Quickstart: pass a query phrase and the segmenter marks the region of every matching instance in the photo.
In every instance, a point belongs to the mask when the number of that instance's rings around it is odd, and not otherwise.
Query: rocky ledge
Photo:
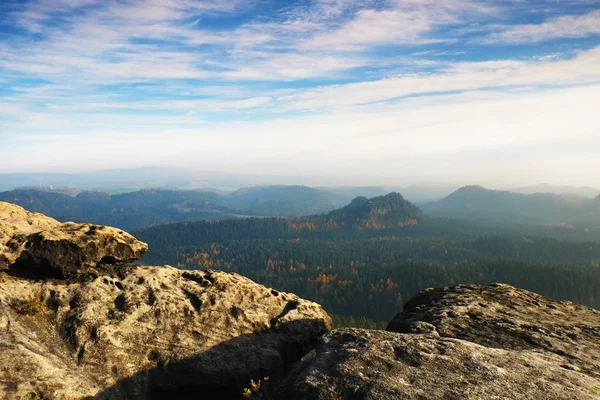
[[[138,260],[144,255],[148,247],[145,243],[138,241],[132,236],[118,229],[90,224],[62,223],[38,213],[31,213],[16,205],[0,202],[0,270],[11,268],[16,273],[45,278],[54,277],[63,278],[84,274],[99,275],[97,268],[102,269],[110,265]]]
[[[324,336],[320,341],[314,357],[306,360],[289,375],[279,389],[278,399],[490,399],[600,399],[600,312],[577,304],[552,300],[530,292],[501,284],[487,286],[465,285],[450,288],[425,290],[406,303],[404,310],[390,322],[386,331],[351,329],[337,329]]]
[[[6,203],[0,203],[0,256],[4,265],[0,277],[0,399],[157,399],[238,398],[251,380],[269,376],[269,383],[276,383],[289,366],[314,348],[319,337],[331,328],[331,320],[319,305],[257,284],[239,275],[213,271],[183,271],[168,267],[147,267],[128,264],[145,253],[147,246],[118,229],[85,224],[62,223]]]

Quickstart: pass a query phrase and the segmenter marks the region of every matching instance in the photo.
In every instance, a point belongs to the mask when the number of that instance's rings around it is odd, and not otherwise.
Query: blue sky
[[[494,185],[542,182],[600,185],[600,115],[600,0],[364,0],[241,1],[145,0],[64,0],[4,1],[0,7],[0,172],[35,171],[81,171],[154,165],[263,174],[278,174],[292,183],[298,176],[327,177],[333,183],[378,183],[403,184],[423,182],[482,183]]]

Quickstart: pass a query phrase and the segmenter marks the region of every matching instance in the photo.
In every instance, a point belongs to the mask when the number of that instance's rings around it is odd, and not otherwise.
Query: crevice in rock
[[[114,305],[117,310],[122,312],[125,310],[126,298],[124,293],[121,293],[114,301]]]
[[[199,313],[202,305],[202,300],[195,294],[189,291],[184,289],[183,292],[185,295],[189,300],[193,308]]]

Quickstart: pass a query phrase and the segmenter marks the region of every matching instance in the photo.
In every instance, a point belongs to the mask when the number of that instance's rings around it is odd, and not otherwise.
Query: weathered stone
[[[517,351],[489,348],[468,341],[417,334],[401,334],[383,331],[345,328],[334,330],[324,337],[317,349],[316,358],[288,377],[279,389],[275,399],[297,400],[314,399],[370,399],[374,400],[425,399],[494,399],[499,400],[512,399],[597,400],[600,381],[590,376],[561,366],[562,358],[552,353],[529,350]]]
[[[137,240],[132,236],[118,229],[90,224],[61,223],[38,213],[31,213],[16,205],[0,202],[0,270],[10,268],[17,274],[27,274],[38,277],[52,277],[63,278],[83,274],[98,274],[97,269],[107,265],[130,262],[140,259],[147,250],[147,245]]]
[[[276,399],[510,399],[600,399],[600,312],[577,304],[552,300],[536,294],[504,285],[496,284],[487,286],[463,285],[451,288],[425,290],[406,303],[405,310],[392,320],[385,331],[342,329],[331,332],[322,339],[313,358],[306,360],[293,371],[279,388]]]
[[[300,359],[316,345],[318,337],[330,329],[331,320],[319,305],[285,293],[274,296],[269,289],[238,275],[215,271],[199,272],[186,272],[169,267],[130,267],[122,274],[100,276],[87,283],[56,280],[35,281],[3,275],[0,285],[0,399],[17,399],[31,392],[49,399],[79,399],[86,396],[95,396],[99,399],[139,399],[168,397],[197,399],[199,392],[220,394],[225,398],[235,398],[251,380],[269,376],[274,383],[290,364]],[[32,302],[39,303],[40,307],[23,307]]]
[[[5,203],[0,203],[0,252],[9,271],[0,272],[0,399],[157,399],[238,398],[250,381],[269,376],[274,383],[282,376],[288,367],[314,348],[319,337],[331,328],[331,320],[319,305],[282,292],[276,292],[238,275],[214,271],[183,271],[169,267],[149,267],[130,265],[125,263],[142,255],[147,246],[117,229],[59,222]]]
[[[396,316],[388,325],[387,330],[404,333],[409,325],[425,322],[433,325],[440,336],[463,339],[489,347],[511,350],[534,350],[551,352],[563,357],[563,363],[571,368],[579,369],[600,378],[600,311],[570,302],[553,300],[534,293],[503,284],[482,285],[460,285],[456,287],[424,290],[405,304],[404,311]]]

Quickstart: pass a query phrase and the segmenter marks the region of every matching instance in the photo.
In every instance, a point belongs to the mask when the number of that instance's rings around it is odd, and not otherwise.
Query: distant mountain
[[[169,188],[176,188],[191,185],[195,179],[194,174],[181,170],[163,168],[145,167],[147,168],[123,169],[117,169],[86,173],[71,174],[59,173],[26,173],[0,174],[0,190],[8,190],[33,186],[44,187],[58,186],[87,189],[93,188],[97,190],[109,190],[122,188],[137,189],[156,187]]]
[[[305,186],[264,186],[258,187],[243,188],[225,196],[250,215],[295,217],[327,213],[350,203],[349,209],[353,207],[357,207],[359,203],[364,206],[368,203],[373,207],[378,207],[379,202],[388,202],[379,209],[387,208],[404,207],[408,203],[400,194],[390,194],[384,187],[343,187],[335,188],[329,187],[313,188]]]
[[[344,204],[340,204],[339,200],[332,194],[305,186],[269,186],[242,188],[225,196],[246,213],[250,215],[265,216],[282,216],[291,217],[316,214],[327,212],[332,210]]]
[[[155,250],[159,251],[163,248],[173,246],[195,246],[199,243],[218,243],[239,240],[252,240],[282,238],[295,239],[300,237],[309,238],[338,237],[347,234],[368,234],[387,229],[396,229],[396,233],[418,225],[424,216],[420,209],[406,200],[397,192],[369,199],[362,197],[356,198],[347,206],[329,213],[304,217],[288,218],[250,218],[213,222],[203,221],[158,225],[134,231],[135,236],[144,241],[148,240],[155,244]]]
[[[122,189],[137,190],[149,188],[162,188],[192,190],[192,189],[217,188],[230,191],[243,187],[273,185],[281,183],[283,178],[279,175],[261,175],[215,171],[192,170],[181,168],[149,167],[128,168],[79,173],[0,173],[0,191],[10,190],[27,187],[43,187],[58,186],[90,190],[112,191]],[[311,178],[297,177],[301,180],[310,180]]]
[[[191,191],[163,190],[152,189],[116,195],[112,195],[102,192],[82,192],[73,197],[65,194],[35,189],[19,189],[0,193],[0,201],[17,204],[32,212],[40,212],[62,221],[91,222],[98,224],[114,226],[127,230],[132,230],[151,225],[170,222],[214,219],[227,219],[234,218],[238,210],[225,198],[216,194]]]
[[[401,193],[407,199],[413,202],[435,201],[445,197],[457,189],[456,187],[444,186],[410,185],[412,186],[380,186],[346,187],[319,187],[317,189],[334,194],[341,204],[347,204],[354,199],[358,197],[364,197],[371,198],[388,194],[394,192]]]
[[[526,194],[544,193],[565,194],[576,195],[582,197],[593,198],[600,195],[600,189],[589,187],[564,186],[558,185],[554,185],[546,183],[542,183],[542,184],[520,187],[511,190],[514,192]]]
[[[417,202],[434,201],[439,200],[447,196],[456,190],[457,186],[445,186],[423,185],[410,185],[412,186],[400,187],[393,187],[391,191],[395,191],[401,193],[407,199],[413,202]]]
[[[17,189],[0,193],[0,201],[18,204],[30,211],[43,213],[63,221],[89,222],[119,227],[126,230],[133,230],[152,225],[173,222],[203,220],[219,220],[250,216],[294,217],[326,213],[342,205],[333,194],[304,186],[267,186],[241,189],[231,193],[196,190],[148,189],[112,195],[101,191],[70,191],[63,188],[61,192],[40,188]],[[74,197],[68,193],[78,193]]]
[[[438,216],[495,222],[499,222],[523,224],[563,224],[600,222],[600,208],[590,199],[573,195],[564,195],[549,193],[540,193],[528,195],[505,191],[489,190],[479,186],[467,186],[460,189],[441,200],[434,202],[422,203],[418,205],[426,212]]]
[[[81,217],[81,211],[76,203],[75,198],[66,194],[37,189],[21,189],[13,191],[0,192],[0,201],[16,204],[32,212],[38,212],[56,218],[60,218],[66,216],[74,216]]]
[[[352,200],[358,197],[364,197],[371,198],[388,194],[392,191],[383,187],[373,186],[347,186],[343,187],[317,187],[318,190],[331,194],[336,198],[338,203],[341,205],[349,204]]]

